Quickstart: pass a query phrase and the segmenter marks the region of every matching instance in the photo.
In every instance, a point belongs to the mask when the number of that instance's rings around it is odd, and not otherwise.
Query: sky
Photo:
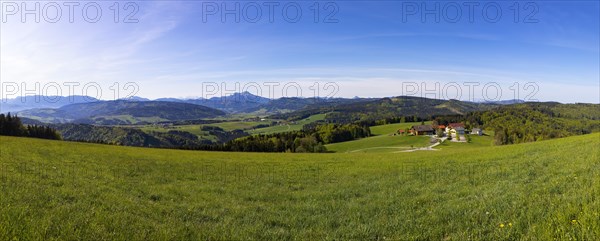
[[[70,2],[2,1],[0,29],[0,79],[3,98],[34,94],[55,95],[83,94],[102,99],[115,99],[135,95],[153,99],[164,97],[186,98],[211,97],[246,91],[266,97],[378,97],[408,95],[444,99],[479,100],[521,99],[532,101],[547,101],[600,103],[600,5],[598,1],[466,2],[440,1],[298,1],[294,2],[206,1],[127,1]]]

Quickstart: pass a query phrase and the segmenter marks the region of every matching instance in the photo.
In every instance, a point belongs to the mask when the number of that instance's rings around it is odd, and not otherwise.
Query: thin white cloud
[[[139,56],[140,52],[146,46],[166,35],[178,26],[178,18],[164,18],[164,3],[156,2],[151,2],[140,7],[139,23],[128,24],[105,21],[93,24],[80,20],[74,23],[60,22],[55,24],[30,22],[26,23],[12,22],[2,24],[2,36],[0,48],[2,48],[1,59],[2,70],[1,77],[2,81],[23,82],[29,83],[40,82],[92,81],[105,82],[130,78],[136,75],[136,69],[131,66],[154,60]],[[177,5],[170,5],[171,9]]]

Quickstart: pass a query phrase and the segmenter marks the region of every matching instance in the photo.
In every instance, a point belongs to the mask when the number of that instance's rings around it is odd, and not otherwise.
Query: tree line
[[[35,125],[31,125],[23,126],[21,119],[17,116],[9,113],[6,115],[0,113],[0,135],[8,136],[29,137],[47,139],[60,140],[61,138],[60,134],[55,130],[47,126]]]
[[[217,151],[250,152],[295,152],[300,153],[304,152],[315,153],[327,152],[326,144],[353,140],[370,136],[371,134],[369,127],[356,124],[323,124],[315,126],[307,127],[301,130],[269,134],[261,134],[248,136],[235,139],[222,144],[201,145],[193,148],[198,150]]]
[[[328,152],[324,145],[327,144],[353,140],[370,136],[371,134],[369,127],[356,124],[322,124],[312,128],[304,128],[299,131],[295,131],[270,134],[262,134],[240,138],[227,142],[223,147],[227,151],[256,152],[309,152],[313,153]]]

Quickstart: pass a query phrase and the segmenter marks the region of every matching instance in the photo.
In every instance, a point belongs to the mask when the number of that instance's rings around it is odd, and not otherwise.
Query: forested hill
[[[489,104],[469,102],[454,100],[446,100],[422,98],[418,97],[401,96],[395,97],[376,99],[364,99],[359,101],[337,105],[315,106],[298,111],[289,113],[274,115],[271,117],[278,119],[298,120],[314,114],[323,113],[327,113],[326,120],[333,122],[342,122],[375,121],[384,119],[395,118],[402,116],[414,116],[428,118],[432,116],[445,115],[462,115],[470,112],[488,110],[498,106],[497,104]]]
[[[19,112],[20,116],[52,123],[60,123],[71,122],[95,124],[130,124],[142,121],[187,120],[209,118],[225,115],[225,112],[211,108],[194,104],[158,101],[131,101],[119,100],[117,101],[106,101],[72,104],[56,109],[35,109]]]
[[[191,133],[183,131],[172,130],[167,132],[145,132],[139,129],[113,126],[101,126],[82,124],[53,124],[52,127],[56,129],[62,136],[64,140],[119,145],[127,146],[150,147],[168,148],[189,149],[197,149],[204,145],[209,145],[216,144],[211,141],[206,139],[202,139]],[[215,128],[209,132],[215,136],[218,143],[223,143],[241,137],[249,135],[241,131],[225,131],[219,128]]]
[[[478,127],[494,131],[496,145],[511,144],[544,140],[591,133],[600,131],[600,104],[562,104],[554,102],[531,102],[521,104],[507,105],[485,111],[474,112],[463,116],[436,117],[436,121],[441,124],[452,122],[464,122],[467,129]]]
[[[253,108],[244,109],[243,111],[248,112],[253,112],[257,111],[267,113],[288,113],[294,111],[305,109],[321,108],[324,109],[331,108],[331,107],[345,104],[365,102],[374,99],[364,99],[358,98],[354,99],[338,98],[302,98],[294,97],[290,98],[286,97],[284,98],[274,99],[269,101],[269,102]]]

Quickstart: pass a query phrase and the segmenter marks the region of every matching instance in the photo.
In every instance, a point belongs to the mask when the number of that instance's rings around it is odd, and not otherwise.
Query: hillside
[[[268,114],[287,113],[305,109],[322,108],[330,108],[334,106],[343,105],[341,104],[357,103],[369,100],[370,99],[357,99],[335,98],[307,98],[288,97],[284,98],[274,99],[268,102],[258,106],[254,108],[245,109],[244,112],[256,112]]]
[[[81,124],[61,124],[53,126],[61,135],[64,140],[71,141],[77,141],[129,146],[148,147],[154,147],[173,148],[178,147],[183,148],[196,145],[200,145],[201,143],[197,136],[179,132],[163,133],[146,133],[138,129],[103,126],[96,126]]]
[[[457,149],[447,148],[443,151],[387,154],[292,154],[226,153],[149,149],[7,137],[0,137],[0,189],[4,195],[0,195],[0,240],[25,239],[96,240],[100,239],[121,240],[169,239],[176,240],[221,239],[302,240],[377,240],[381,239],[406,240],[594,240],[600,237],[600,152],[600,133],[517,145]]]
[[[437,115],[461,115],[475,111],[489,110],[497,106],[493,104],[476,103],[453,100],[430,99],[426,98],[403,96],[377,99],[364,99],[351,103],[342,103],[338,105],[320,106],[311,107],[298,111],[289,113],[274,115],[270,118],[279,119],[298,120],[314,114],[323,113],[329,113],[326,118],[328,121],[343,122],[368,121],[374,121],[389,118],[395,118],[401,116],[414,116],[426,118]]]
[[[278,125],[267,127],[262,128],[258,128],[248,131],[251,134],[265,134],[280,133],[285,132],[302,130],[302,128],[306,125],[323,121],[325,118],[325,114],[318,114],[316,115],[310,116],[301,120],[296,121],[289,123],[282,123]]]
[[[141,122],[149,123],[163,121],[170,121],[209,118],[225,115],[223,111],[218,110],[203,106],[186,103],[155,101],[133,101],[120,100],[116,101],[104,101],[66,105],[57,109],[35,109],[19,112],[19,116],[51,123],[64,123],[69,122],[89,124],[111,125],[126,124],[135,124]]]
[[[461,117],[459,122],[464,122],[468,128],[475,127],[481,127],[496,132],[494,137],[496,144],[511,144],[536,141],[578,135],[587,134],[600,131],[600,104],[563,104],[552,102],[531,102],[527,103],[503,106],[490,110],[470,113]],[[442,117],[437,119],[439,123],[457,122],[454,116],[446,120]]]
[[[144,130],[136,128],[131,128],[112,126],[100,126],[84,124],[54,124],[50,125],[57,130],[64,140],[99,143],[128,146],[147,147],[166,148],[189,149],[196,149],[200,146],[215,143],[223,143],[241,137],[249,135],[241,131],[225,131],[218,128],[214,128],[208,131],[201,131],[201,127],[197,127],[197,131],[185,129],[164,129],[160,131],[156,130]]]

